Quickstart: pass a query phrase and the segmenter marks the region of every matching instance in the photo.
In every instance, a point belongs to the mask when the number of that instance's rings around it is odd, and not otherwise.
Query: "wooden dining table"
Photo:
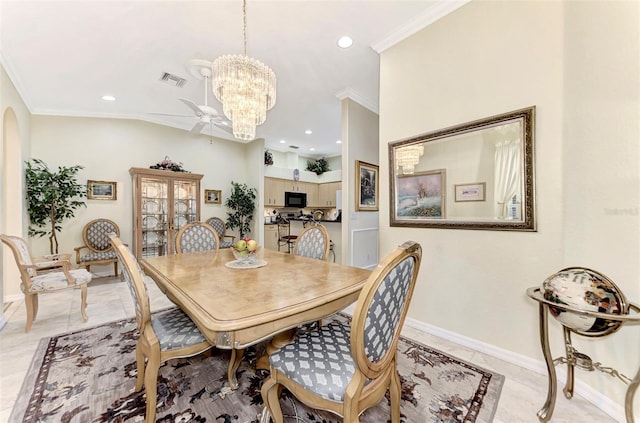
[[[140,262],[146,274],[154,280],[160,289],[190,317],[209,341],[217,348],[232,350],[228,371],[229,384],[232,389],[237,389],[236,373],[245,348],[264,340],[271,339],[266,352],[280,347],[292,339],[295,329],[304,323],[313,322],[336,313],[355,302],[371,271],[364,269],[263,249],[258,252],[256,264],[239,266],[230,249],[143,258]],[[258,366],[269,368],[264,356]]]

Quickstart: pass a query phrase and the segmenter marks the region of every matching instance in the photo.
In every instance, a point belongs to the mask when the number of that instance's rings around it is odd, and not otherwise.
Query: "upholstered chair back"
[[[101,219],[96,219],[88,223],[83,230],[83,240],[86,246],[91,250],[95,252],[103,252],[111,249],[111,245],[109,237],[109,233],[115,233],[118,237],[120,234],[119,228],[116,223],[108,219],[100,218]]]
[[[114,233],[110,237],[110,242],[113,246],[119,260],[123,275],[124,280],[128,287],[134,304],[137,324],[141,333],[143,333],[147,324],[150,320],[150,303],[147,288],[144,282],[144,274],[137,261],[127,246],[124,245],[120,239]]]
[[[193,222],[186,225],[180,229],[176,237],[176,250],[177,254],[201,251],[207,251],[218,250],[220,243],[220,241],[216,231],[214,230],[212,226],[203,222]]]
[[[325,227],[321,225],[313,225],[306,228],[299,234],[296,240],[293,251],[294,255],[317,259],[320,260],[327,260],[329,252],[330,241],[328,233]]]

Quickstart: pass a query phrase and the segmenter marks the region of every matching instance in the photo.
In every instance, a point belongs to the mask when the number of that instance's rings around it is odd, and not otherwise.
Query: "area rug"
[[[134,320],[123,320],[92,328],[42,339],[11,415],[11,422],[144,422],[145,402],[144,392],[134,392],[136,377],[135,355],[136,325]],[[401,421],[405,423],[439,422],[446,423],[460,422],[475,423],[491,422],[499,399],[504,377],[403,337],[399,342],[398,366],[402,384]],[[158,404],[156,421],[164,423],[174,422],[191,423],[217,422],[226,423],[258,423],[262,407],[260,388],[267,372],[255,369],[256,359],[264,352],[265,344],[258,344],[246,351],[238,373],[239,390],[229,391],[226,374],[230,351],[216,350],[191,358],[170,360],[161,366],[158,381]],[[335,423],[343,420],[330,413],[309,409],[284,391],[281,401],[286,423]],[[390,420],[388,392],[387,398],[363,413],[360,421],[364,423],[382,423]],[[335,319],[350,319],[345,315],[338,315]]]

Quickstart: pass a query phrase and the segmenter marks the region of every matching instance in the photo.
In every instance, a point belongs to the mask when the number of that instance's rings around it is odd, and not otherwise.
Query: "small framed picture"
[[[462,184],[455,184],[455,202],[478,201],[485,201],[485,189],[486,185],[485,181],[480,183]]]
[[[378,177],[379,167],[376,165],[356,160],[356,211],[378,211]]]
[[[117,182],[87,180],[87,199],[104,200],[117,200]]]
[[[205,189],[204,193],[205,197],[204,202],[207,204],[221,204],[221,190],[211,190]]]

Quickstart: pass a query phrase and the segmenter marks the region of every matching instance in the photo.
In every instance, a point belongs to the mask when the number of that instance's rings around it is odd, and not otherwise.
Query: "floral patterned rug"
[[[135,354],[136,326],[134,320],[123,320],[93,328],[42,339],[11,415],[10,422],[144,422],[145,400],[144,392],[133,392],[136,378]],[[491,422],[499,399],[504,377],[402,337],[399,344],[398,366],[402,384],[401,422],[406,423],[441,422]],[[230,352],[216,349],[196,357],[171,360],[162,365],[158,381],[158,395],[157,422],[203,423],[208,422],[235,423],[257,423],[262,409],[260,388],[267,372],[255,369],[255,361],[264,352],[265,344],[258,344],[246,351],[238,372],[239,390],[229,392],[226,373]],[[330,413],[309,409],[284,391],[281,401],[286,423],[333,423],[343,421]],[[360,421],[364,423],[381,423],[390,420],[388,398],[363,413]],[[348,319],[344,314],[333,318]]]

